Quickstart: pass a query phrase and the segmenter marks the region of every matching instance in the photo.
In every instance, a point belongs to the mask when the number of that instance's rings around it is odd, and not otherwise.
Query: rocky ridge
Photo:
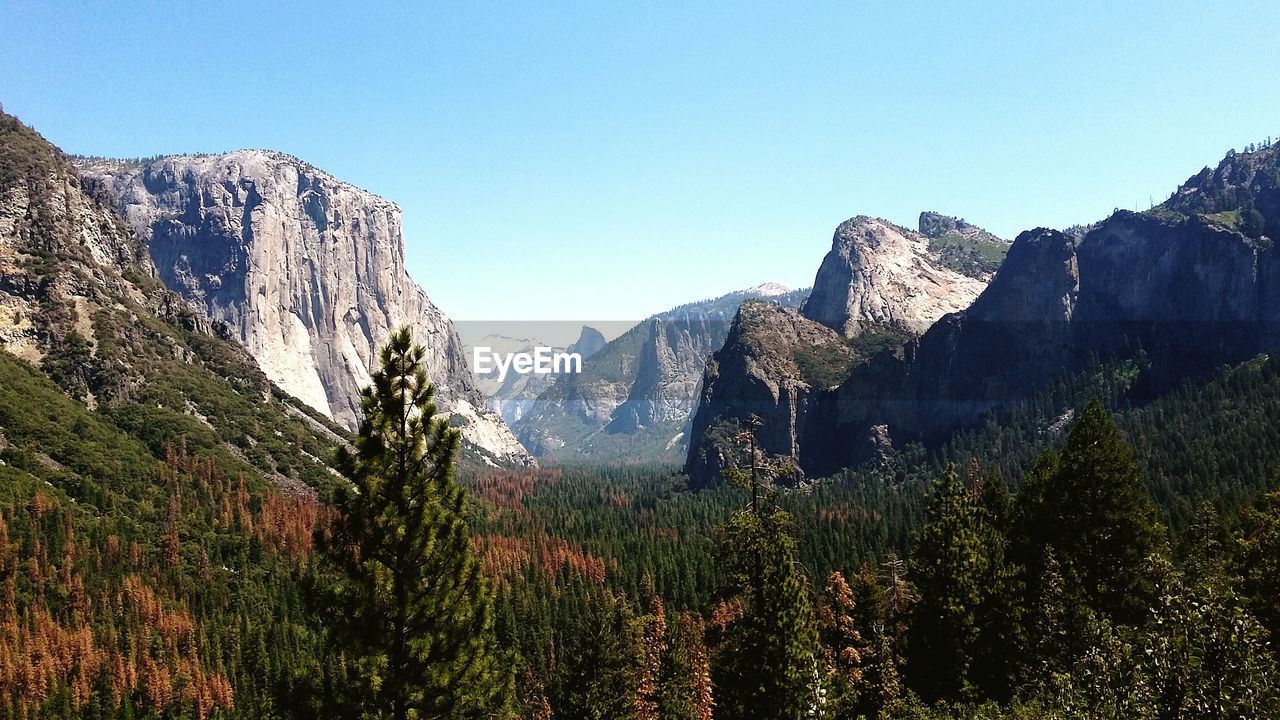
[[[910,441],[941,442],[959,427],[972,425],[1045,389],[1050,383],[1086,372],[1099,363],[1124,363],[1136,369],[1129,392],[1137,399],[1157,397],[1189,380],[1204,378],[1223,365],[1241,362],[1280,345],[1280,263],[1272,223],[1280,206],[1280,158],[1274,146],[1246,154],[1232,153],[1216,168],[1196,174],[1165,203],[1143,214],[1120,210],[1102,222],[1069,232],[1040,228],[1019,234],[991,283],[968,308],[942,316],[920,336],[856,364],[838,386],[810,395],[804,425],[791,422],[789,407],[770,412],[763,420],[798,433],[789,443],[808,476],[820,476],[878,456]],[[714,456],[697,444],[687,463],[696,485],[716,482]],[[709,407],[703,427],[737,418],[731,402]],[[730,363],[719,360],[720,376]],[[746,388],[744,377],[730,380]]]
[[[120,220],[104,187],[92,178],[82,178],[68,167],[65,156],[12,116],[0,114],[0,212],[0,347],[27,361],[39,363],[60,339],[73,331],[93,345],[96,341],[92,320],[95,311],[118,304],[124,297],[143,305],[154,302],[124,276],[131,272],[148,278],[155,273],[142,243]],[[159,297],[153,301],[163,304],[171,301]]]
[[[918,220],[918,229],[919,233],[931,239],[941,238],[950,235],[981,242],[1008,244],[1009,242],[986,230],[970,223],[964,219],[946,215],[933,211],[922,211]]]

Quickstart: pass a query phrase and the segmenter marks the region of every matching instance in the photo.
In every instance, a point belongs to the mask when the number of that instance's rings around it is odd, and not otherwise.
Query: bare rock
[[[110,190],[126,220],[148,243],[151,256],[164,283],[199,306],[251,352],[269,378],[286,391],[351,429],[358,426],[361,388],[368,385],[382,344],[399,327],[407,324],[427,351],[425,362],[442,410],[457,414],[465,439],[503,460],[523,463],[529,458],[500,417],[486,407],[467,366],[463,346],[451,322],[406,273],[400,209],[394,203],[354,187],[286,154],[248,150],[216,155],[166,157],[140,164],[116,161],[80,160],[81,173]]]

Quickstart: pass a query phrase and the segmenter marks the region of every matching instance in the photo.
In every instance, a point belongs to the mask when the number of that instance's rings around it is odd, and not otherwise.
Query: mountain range
[[[1235,154],[1191,177],[1165,202],[1145,212],[1118,211],[1100,223],[1070,233],[1040,227],[1023,233],[1007,248],[1007,257],[976,299],[946,306],[931,294],[907,293],[906,304],[882,303],[883,295],[859,287],[859,277],[885,275],[865,265],[871,255],[853,250],[885,246],[869,234],[903,234],[879,221],[856,218],[825,261],[813,294],[799,313],[744,304],[725,345],[709,362],[686,465],[695,487],[718,483],[721,468],[736,461],[731,439],[746,418],[759,417],[763,450],[794,461],[798,476],[823,476],[854,464],[875,460],[915,442],[940,443],[958,429],[983,422],[1060,381],[1109,363],[1131,363],[1136,369],[1132,398],[1154,398],[1188,381],[1274,348],[1280,335],[1280,273],[1273,236],[1280,228],[1280,166],[1275,145]],[[848,352],[835,338],[866,339],[886,327],[899,335],[871,353]],[[897,312],[924,302],[937,313],[920,324]],[[829,371],[821,382],[801,359],[817,355]],[[922,216],[921,229],[937,233],[944,226]]]
[[[1142,390],[1151,397],[1271,346],[1280,331],[1280,294],[1271,280],[1280,197],[1275,147],[1234,154],[1188,179],[1167,201],[1143,213],[1119,211],[1100,223],[1067,231],[1040,228],[1022,233],[1012,244],[965,220],[928,210],[912,230],[871,216],[857,216],[839,225],[810,289],[796,291],[771,283],[656,313],[609,342],[588,327],[574,347],[587,350],[582,373],[555,379],[516,375],[503,380],[473,376],[458,331],[406,271],[399,208],[288,155],[269,151],[162,157],[136,161],[65,157],[8,115],[10,167],[32,167],[25,178],[9,169],[7,210],[0,218],[6,237],[45,237],[29,223],[73,222],[54,235],[81,239],[55,248],[27,247],[16,241],[0,289],[0,341],[16,357],[32,363],[99,352],[97,318],[118,310],[122,297],[184,329],[242,346],[265,385],[301,402],[291,405],[336,438],[359,422],[359,394],[388,332],[407,323],[428,349],[427,365],[441,404],[477,456],[497,465],[681,459],[695,487],[714,483],[735,452],[727,441],[746,418],[759,417],[764,452],[790,459],[798,481],[885,456],[913,442],[935,442],[1028,398],[1048,383],[1118,359],[1143,358]],[[148,380],[127,372],[128,358],[106,355],[56,377],[89,406],[129,401]],[[53,216],[29,211],[43,202],[64,209]],[[70,266],[53,262],[67,252]]]

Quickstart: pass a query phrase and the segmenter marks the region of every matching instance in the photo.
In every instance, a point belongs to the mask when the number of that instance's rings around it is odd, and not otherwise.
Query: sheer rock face
[[[892,327],[920,334],[942,316],[965,308],[982,292],[985,283],[936,264],[930,255],[928,237],[881,220],[858,215],[836,229],[832,247],[819,268],[812,291],[802,310],[803,315],[851,338],[869,326]]]
[[[400,211],[395,204],[340,181],[290,156],[267,151],[241,151],[220,155],[167,157],[141,164],[92,160],[80,160],[81,172],[109,187],[128,223],[145,239],[162,281],[219,321],[251,352],[269,378],[285,390],[350,428],[358,426],[361,388],[370,384],[370,372],[377,368],[379,348],[391,332],[403,325],[412,326],[416,341],[427,349],[425,364],[438,390],[437,405],[453,414],[467,440],[505,461],[524,461],[527,456],[501,418],[483,406],[454,326],[406,273]]]
[[[1079,239],[1053,230],[1039,229],[1020,234],[990,288],[966,311],[943,319],[898,357],[856,369],[839,391],[837,422],[845,434],[858,434],[871,425],[887,424],[895,442],[943,437],[957,427],[979,421],[985,413],[1029,396],[1052,380],[1085,370],[1092,358],[1128,357],[1140,351],[1151,364],[1144,382],[1151,393],[1172,389],[1185,378],[1206,374],[1222,364],[1243,361],[1280,343],[1280,286],[1275,248],[1200,217],[1164,217],[1120,211]]]
[[[635,379],[624,401],[615,408],[608,427],[611,431],[632,433],[649,426],[674,422],[682,424],[688,420],[696,399],[700,380],[708,356],[714,351],[722,321],[693,317],[675,321],[651,320],[649,330],[649,341],[645,343],[638,359]]]

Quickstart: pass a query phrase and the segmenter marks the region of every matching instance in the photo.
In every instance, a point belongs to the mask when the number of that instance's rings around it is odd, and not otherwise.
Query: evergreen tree
[[[643,630],[625,599],[605,593],[603,597],[593,599],[587,610],[587,615],[576,623],[564,653],[563,664],[551,703],[556,718],[566,720],[637,720],[640,677],[644,664]]]
[[[1248,599],[1251,609],[1273,638],[1280,638],[1280,493],[1270,493],[1245,512],[1243,531],[1238,539],[1234,565],[1241,579],[1241,590]]]
[[[977,497],[979,548],[985,559],[980,565],[986,569],[981,602],[976,609],[977,635],[974,651],[976,662],[973,669],[972,679],[981,697],[1005,702],[1011,697],[1022,662],[1021,650],[1027,640],[1024,624],[1022,571],[1011,556],[1009,535],[1013,512],[1012,499],[1005,483],[996,476],[980,476],[975,472],[971,472]]]
[[[341,491],[335,501],[340,513],[325,544],[329,555],[345,575],[337,590],[333,619],[346,649],[357,656],[367,687],[357,706],[365,716],[400,719],[492,717],[504,713],[510,701],[510,677],[495,648],[491,590],[471,549],[471,534],[466,520],[465,493],[453,479],[453,462],[460,434],[435,414],[434,392],[423,367],[424,348],[414,345],[409,328],[395,332],[381,352],[381,367],[363,393],[363,418],[354,454],[344,452],[341,460],[352,486]]]
[[[951,466],[938,483],[929,507],[928,520],[917,537],[910,560],[913,579],[918,596],[910,622],[911,641],[908,647],[908,677],[912,685],[926,700],[970,698],[973,694],[972,676],[979,628],[978,609],[985,597],[984,583],[991,574],[987,557],[984,551],[982,521],[972,495]]]
[[[743,616],[728,626],[726,636],[713,667],[714,691],[719,719],[792,720],[807,716],[817,705],[818,641],[809,594],[809,584],[796,559],[797,550],[789,515],[774,505],[771,489],[761,483],[761,475],[766,472],[785,474],[785,470],[763,468],[754,440],[755,421],[743,435],[750,449],[750,471],[729,469],[726,473],[734,484],[748,486],[752,494],[750,505],[734,514],[720,530],[720,558],[729,577],[726,595],[740,599],[744,607]]]
[[[863,665],[870,655],[860,632],[853,589],[841,573],[831,572],[822,593],[817,615],[823,662],[823,695],[824,717],[839,717],[852,716],[860,706],[860,696],[864,689]]]
[[[1030,513],[1026,521],[1034,538],[1053,548],[1066,576],[1074,576],[1089,608],[1121,624],[1135,624],[1141,621],[1154,596],[1154,581],[1149,556],[1163,549],[1163,532],[1157,521],[1154,504],[1131,451],[1101,403],[1093,399],[1074,421],[1056,466],[1042,468],[1049,475],[1027,490],[1039,496],[1029,499]]]
[[[680,613],[675,621],[667,624],[668,636],[662,661],[662,671],[659,684],[659,717],[663,720],[711,720],[713,716],[713,705],[709,662],[704,640],[704,631],[701,618],[691,613]]]
[[[795,720],[805,716],[815,703],[818,645],[806,580],[795,563],[796,549],[787,514],[779,509],[760,513],[747,510],[736,513],[722,529],[722,557],[731,576],[730,593],[742,599],[745,607],[744,616],[731,624],[713,670],[718,719]]]
[[[901,639],[905,636],[905,626],[899,617],[906,613],[907,583],[902,578],[901,561],[891,557],[886,563],[886,581],[890,589],[886,590],[873,570],[865,565],[853,579],[851,589],[853,600],[853,611],[859,635],[863,638],[866,647],[862,660],[862,690],[858,693],[852,716],[875,717],[898,701],[902,691],[900,673],[903,664]]]

